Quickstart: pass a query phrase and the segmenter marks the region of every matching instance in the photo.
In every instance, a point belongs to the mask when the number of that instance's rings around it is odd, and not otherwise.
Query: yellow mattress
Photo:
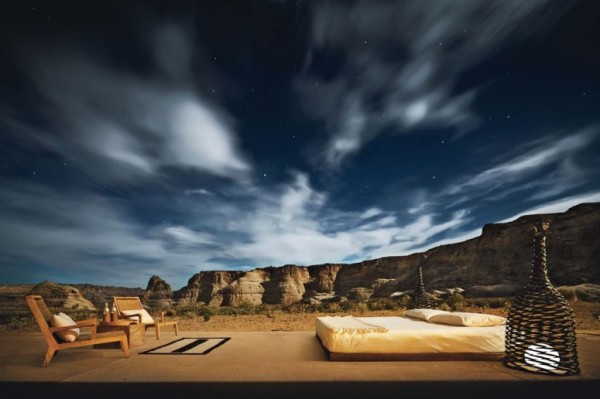
[[[466,354],[483,354],[504,352],[505,346],[505,326],[474,327],[454,326],[439,324],[402,317],[377,317],[328,316],[316,318],[316,333],[325,349],[332,353],[352,354],[356,353],[365,354]]]

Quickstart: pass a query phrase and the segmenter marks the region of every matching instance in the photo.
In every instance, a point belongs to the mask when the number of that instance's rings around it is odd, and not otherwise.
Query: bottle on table
[[[118,319],[118,315],[116,307],[116,305],[113,301],[113,303],[110,315],[111,322],[116,322]]]
[[[111,316],[108,304],[106,301],[105,306],[103,312],[103,322],[110,322],[111,320]]]

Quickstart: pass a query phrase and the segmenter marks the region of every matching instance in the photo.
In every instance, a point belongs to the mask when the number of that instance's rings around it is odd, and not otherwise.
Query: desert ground
[[[338,316],[349,315],[362,317],[377,316],[402,316],[404,311],[381,310],[383,311],[366,311],[362,313],[345,312],[333,313],[309,313],[291,314],[278,311],[268,315],[263,314],[227,316],[219,315],[212,316],[207,322],[201,317],[189,318],[177,317],[179,328],[183,331],[309,331],[315,330],[315,319],[319,316]],[[600,303],[593,303],[577,301],[570,304],[574,311],[578,330],[600,330]],[[505,309],[464,308],[463,311],[486,313],[507,316]]]

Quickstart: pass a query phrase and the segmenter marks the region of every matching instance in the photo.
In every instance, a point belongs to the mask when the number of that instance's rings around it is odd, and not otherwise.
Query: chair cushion
[[[145,324],[154,324],[155,322],[151,315],[144,309],[137,309],[135,310],[125,310],[121,311],[122,314],[126,316],[132,316],[137,314],[141,314],[142,315],[141,322]]]
[[[71,317],[61,311],[60,313],[52,316],[50,323],[52,327],[64,327],[74,325],[76,325],[76,323]],[[80,328],[74,328],[69,330],[57,331],[56,334],[60,339],[66,342],[71,342],[76,340],[80,333]]]
[[[446,312],[444,313],[435,315],[429,318],[429,322],[459,326],[475,327],[492,326],[501,325],[506,323],[506,318],[499,316],[487,314],[463,312]]]

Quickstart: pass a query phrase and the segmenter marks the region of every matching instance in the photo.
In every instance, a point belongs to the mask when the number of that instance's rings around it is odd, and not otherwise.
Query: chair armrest
[[[49,330],[52,333],[56,332],[61,331],[71,330],[79,327],[76,325],[69,325],[71,326],[53,327],[49,327],[48,331]]]
[[[75,324],[67,326],[53,327],[49,327],[49,331],[52,332],[64,331],[73,329],[78,328],[83,328],[90,327],[94,330],[96,329],[97,321],[94,319],[90,319],[86,320],[80,321]]]
[[[77,327],[88,327],[97,326],[98,322],[97,319],[85,319],[87,320],[83,320],[79,321],[76,323]]]
[[[158,311],[160,312],[156,312],[156,317],[158,317],[160,321],[160,322],[164,322],[165,312],[163,311]]]

